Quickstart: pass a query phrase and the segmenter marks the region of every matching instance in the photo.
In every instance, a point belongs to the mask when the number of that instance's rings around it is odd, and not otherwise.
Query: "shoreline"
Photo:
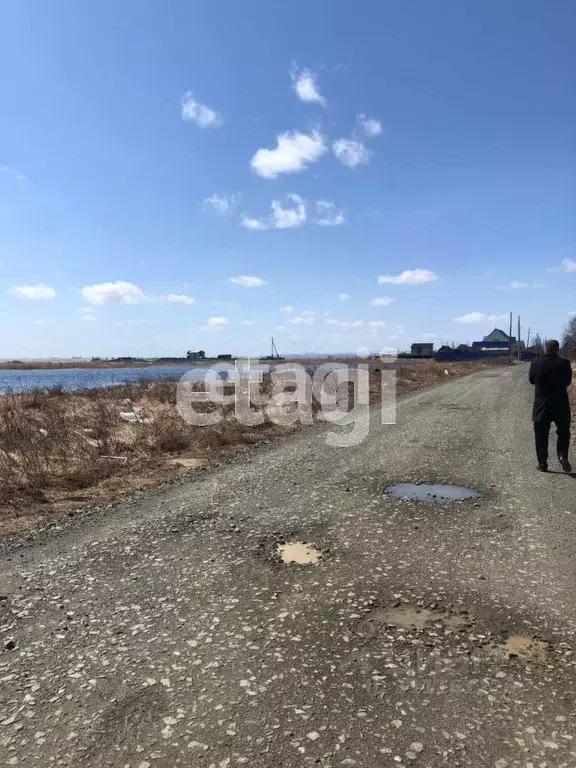
[[[99,369],[130,368],[147,368],[169,366],[188,366],[192,367],[209,366],[216,364],[232,364],[237,361],[246,359],[238,357],[230,359],[208,358],[197,360],[185,358],[161,358],[154,360],[114,360],[92,361],[81,360],[45,361],[0,361],[0,370],[40,370]],[[303,365],[321,362],[346,362],[359,361],[375,363],[379,362],[379,358],[358,358],[354,356],[335,355],[328,357],[324,356],[303,358],[298,356],[273,360],[257,357],[251,358],[253,363],[267,364],[299,363]]]

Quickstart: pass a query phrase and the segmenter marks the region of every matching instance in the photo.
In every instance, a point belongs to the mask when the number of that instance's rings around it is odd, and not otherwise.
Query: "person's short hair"
[[[560,346],[559,342],[554,339],[548,339],[545,344],[545,354],[556,354],[559,352]]]

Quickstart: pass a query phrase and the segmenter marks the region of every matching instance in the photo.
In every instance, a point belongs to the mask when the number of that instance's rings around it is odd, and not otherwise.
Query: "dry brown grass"
[[[205,464],[243,450],[254,444],[295,432],[299,426],[284,426],[268,421],[254,427],[242,426],[234,416],[232,404],[221,407],[222,420],[213,426],[201,427],[190,425],[182,420],[176,409],[176,380],[165,379],[154,381],[130,382],[115,387],[64,392],[60,389],[36,390],[22,394],[8,393],[0,399],[0,534],[22,530],[44,517],[77,509],[80,503],[102,501],[139,487],[153,485],[185,471],[175,459],[183,459],[185,464]],[[399,367],[397,373],[399,394],[409,392],[447,379],[445,369],[452,376],[461,376],[486,364],[480,363],[447,364],[421,361],[417,365]],[[374,362],[371,366],[370,400],[377,401],[381,393],[380,365]],[[120,412],[135,411],[144,418],[140,423],[128,423],[120,418]],[[272,381],[265,377],[263,388],[269,395]],[[319,404],[314,403],[312,409],[315,414]]]

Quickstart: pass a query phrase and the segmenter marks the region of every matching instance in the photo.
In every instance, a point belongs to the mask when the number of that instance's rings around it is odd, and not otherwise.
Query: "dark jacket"
[[[535,386],[535,396],[533,410],[533,421],[563,421],[570,420],[570,403],[567,390],[572,380],[572,369],[569,361],[556,355],[546,355],[534,359],[531,363],[529,374],[529,382]]]

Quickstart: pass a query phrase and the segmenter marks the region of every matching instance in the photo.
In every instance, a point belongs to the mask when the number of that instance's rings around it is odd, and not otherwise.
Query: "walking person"
[[[545,345],[545,354],[541,357],[532,360],[529,372],[529,382],[535,386],[535,394],[533,410],[533,418],[538,470],[544,472],[548,471],[548,447],[551,422],[555,423],[557,435],[557,454],[562,469],[566,472],[571,472],[572,468],[568,458],[570,442],[570,431],[571,413],[568,389],[572,380],[572,369],[569,361],[559,356],[559,342],[555,340],[548,340]]]

